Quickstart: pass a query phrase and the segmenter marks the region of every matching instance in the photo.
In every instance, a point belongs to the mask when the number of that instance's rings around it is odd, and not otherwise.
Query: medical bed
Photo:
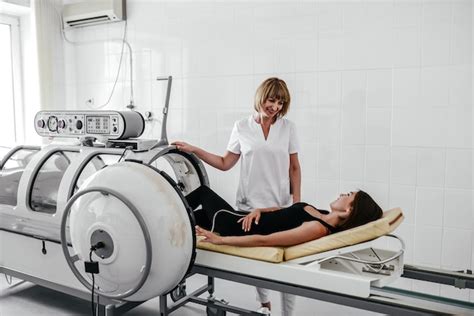
[[[473,315],[474,304],[467,302],[411,291],[388,287],[370,286],[370,292],[369,296],[353,295],[347,295],[343,293],[343,287],[339,287],[336,292],[327,291],[322,285],[317,282],[319,274],[307,272],[307,276],[314,279],[318,286],[305,286],[290,280],[283,281],[281,276],[275,277],[269,277],[269,269],[275,272],[287,273],[292,270],[282,267],[272,267],[273,263],[257,262],[253,259],[235,258],[234,256],[220,253],[210,253],[210,251],[198,249],[198,255],[192,273],[208,276],[208,283],[187,295],[185,285],[181,284],[174,292],[174,304],[168,304],[165,296],[160,296],[160,315],[168,315],[185,304],[192,303],[207,306],[207,315],[223,315],[227,312],[243,315],[261,315],[253,311],[230,305],[228,301],[217,299],[215,291],[215,279],[219,279],[266,288],[299,296],[359,309],[393,315]],[[334,273],[333,283],[338,283],[340,274]],[[472,282],[472,276],[464,275],[460,278],[467,278]],[[254,273],[256,266],[258,271],[268,271],[264,273]],[[210,294],[206,297],[199,297],[206,292]],[[357,246],[369,246],[368,242]],[[202,257],[205,261],[201,264]],[[322,258],[327,254],[321,254]],[[351,249],[340,249],[343,251]],[[251,273],[248,272],[251,266]]]
[[[381,219],[353,229],[327,236],[317,240],[286,248],[270,247],[240,247],[216,245],[199,241],[197,257],[192,272],[208,276],[208,284],[186,296],[184,284],[176,290],[174,304],[167,306],[165,296],[160,297],[160,307],[161,315],[166,315],[189,302],[206,305],[209,315],[224,315],[224,311],[245,315],[256,315],[256,312],[246,310],[221,302],[214,297],[214,278],[218,278],[275,290],[301,296],[387,314],[424,315],[471,314],[474,304],[459,302],[455,307],[416,297],[407,301],[407,293],[403,296],[397,295],[396,290],[388,291],[385,287],[403,274],[403,261],[404,243],[394,235],[389,235],[403,222],[403,212],[399,209],[393,209],[385,212]],[[380,249],[381,239],[390,239],[395,242],[392,249]],[[211,294],[207,299],[199,298],[206,290]]]

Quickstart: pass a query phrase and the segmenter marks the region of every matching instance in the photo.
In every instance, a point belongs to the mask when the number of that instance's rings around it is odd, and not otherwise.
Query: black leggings
[[[216,232],[223,236],[239,236],[260,233],[253,224],[251,230],[245,233],[242,228],[242,224],[237,222],[239,219],[248,214],[247,212],[237,211],[216,193],[206,186],[201,186],[186,196],[187,202],[193,210],[202,204],[202,209],[195,210],[194,214],[197,224],[203,228],[209,230],[211,229],[214,216],[218,211],[223,210],[231,211],[240,215],[236,215],[226,212],[220,212],[215,218],[215,223],[214,232]]]

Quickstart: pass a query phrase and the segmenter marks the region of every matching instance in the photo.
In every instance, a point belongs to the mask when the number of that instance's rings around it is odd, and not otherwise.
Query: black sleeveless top
[[[287,230],[299,227],[305,222],[314,221],[318,221],[332,233],[336,232],[336,228],[330,225],[321,219],[313,216],[303,209],[310,204],[300,202],[292,205],[292,206],[275,211],[274,212],[262,213],[261,218],[257,226],[261,226],[262,230],[262,234],[270,234],[276,232]],[[325,210],[320,210],[312,206],[314,208],[322,214],[329,214],[329,212]]]
[[[330,233],[334,233],[338,231],[335,227],[327,223],[323,220],[313,216],[303,209],[304,207],[311,204],[299,202],[301,203],[296,203],[289,207],[281,209],[276,211],[264,213],[261,214],[260,220],[258,225],[252,224],[250,231],[243,233],[239,226],[240,234],[238,235],[248,235],[257,234],[266,235],[282,231],[293,229],[301,226],[304,222],[315,221],[319,222],[328,229]],[[320,210],[312,206],[313,207],[322,214],[329,214],[329,212],[325,210]]]

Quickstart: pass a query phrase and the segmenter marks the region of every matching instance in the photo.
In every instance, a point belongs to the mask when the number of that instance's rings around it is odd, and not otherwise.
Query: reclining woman
[[[203,241],[222,245],[245,246],[291,246],[320,238],[333,233],[356,227],[381,218],[383,213],[381,208],[365,191],[359,191],[342,194],[330,204],[331,212],[319,209],[309,204],[300,202],[285,208],[269,208],[253,210],[250,214],[236,211],[216,193],[206,186],[201,186],[186,196],[187,201],[194,211],[199,205],[203,207],[194,212],[196,223],[196,232],[198,236],[204,236]]]

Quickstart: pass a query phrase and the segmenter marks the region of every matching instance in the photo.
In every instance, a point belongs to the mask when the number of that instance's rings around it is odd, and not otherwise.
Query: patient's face
[[[357,191],[354,192],[342,193],[341,193],[337,199],[330,204],[330,206],[332,211],[349,212],[351,208],[351,206],[355,198]]]

